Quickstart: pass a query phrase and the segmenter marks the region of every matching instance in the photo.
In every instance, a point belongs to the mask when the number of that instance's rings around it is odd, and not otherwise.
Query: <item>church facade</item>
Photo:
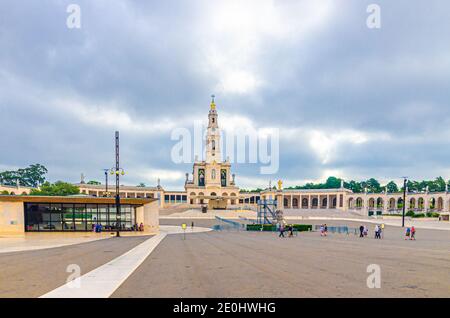
[[[220,145],[220,131],[216,106],[213,97],[210,106],[206,139],[206,160],[194,162],[192,174],[192,178],[189,180],[189,174],[186,175],[185,189],[190,205],[201,205],[208,204],[208,208],[213,209],[224,209],[231,205],[235,205],[239,203],[239,189],[235,183],[235,175],[231,173],[231,164],[226,160],[222,160]]]

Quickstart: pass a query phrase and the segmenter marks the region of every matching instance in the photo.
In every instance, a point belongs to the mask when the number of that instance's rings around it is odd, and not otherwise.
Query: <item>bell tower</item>
[[[210,106],[210,110],[208,116],[209,121],[208,123],[206,143],[206,163],[212,163],[213,161],[217,162],[221,162],[220,139],[220,132],[218,124],[218,116],[215,103],[215,97],[213,94]]]

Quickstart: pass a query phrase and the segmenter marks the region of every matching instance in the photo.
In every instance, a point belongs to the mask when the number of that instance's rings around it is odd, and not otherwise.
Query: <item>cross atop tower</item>
[[[215,94],[211,95],[211,105],[210,103],[211,110],[215,110],[216,107],[215,102],[215,95],[213,95]]]

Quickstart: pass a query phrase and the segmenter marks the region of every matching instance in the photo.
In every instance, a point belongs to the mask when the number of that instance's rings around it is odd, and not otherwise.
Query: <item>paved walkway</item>
[[[123,254],[148,239],[148,235],[139,237],[126,237],[116,238],[116,237],[60,247],[0,254],[0,298],[21,297],[31,298],[38,297],[66,283],[68,276],[74,273],[67,270],[73,270],[75,264],[77,266],[81,275],[89,272],[107,263]]]
[[[110,296],[119,298],[132,297],[213,297],[222,298],[235,297],[242,298],[315,297],[448,297],[450,290],[448,265],[450,261],[449,238],[444,231],[420,230],[417,241],[404,241],[402,228],[386,226],[384,239],[376,240],[371,237],[361,239],[357,235],[331,234],[322,238],[317,232],[301,233],[292,238],[278,238],[277,233],[234,231],[215,231],[193,235],[184,240],[179,236],[168,236],[124,283]],[[381,272],[381,288],[368,288],[367,283],[370,273],[368,269],[371,264],[379,265]]]
[[[110,232],[96,233],[92,233],[26,233],[25,237],[0,237],[0,254],[5,253],[38,250],[67,246],[111,238],[112,236]],[[121,232],[122,236],[138,236],[155,235],[150,233],[134,232]]]
[[[157,235],[145,241],[124,254],[78,278],[48,293],[44,294],[41,298],[108,298],[142,263],[153,251],[166,236],[170,234],[177,234],[184,233],[188,234],[212,231],[210,228],[195,227],[184,230],[179,226],[160,226],[160,234]]]

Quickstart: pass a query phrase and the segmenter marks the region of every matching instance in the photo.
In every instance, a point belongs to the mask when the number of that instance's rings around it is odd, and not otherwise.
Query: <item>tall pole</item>
[[[116,229],[117,229],[116,233],[116,237],[120,237],[120,229],[121,225],[120,214],[120,193],[119,186],[120,188],[119,179],[120,164],[119,147],[119,133],[117,130],[115,133],[115,145],[116,163],[116,167],[115,171],[116,175],[116,201],[115,199],[116,207]]]
[[[406,203],[406,195],[407,179],[408,178],[404,177],[403,195],[403,203],[402,220],[402,227],[406,226],[405,225],[405,221]]]
[[[105,195],[106,197],[110,196],[108,194],[108,175],[109,169],[104,169],[105,175]]]

